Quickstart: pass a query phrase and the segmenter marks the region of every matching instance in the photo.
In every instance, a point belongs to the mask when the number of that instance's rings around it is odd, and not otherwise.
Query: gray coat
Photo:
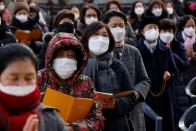
[[[147,96],[150,85],[150,80],[146,72],[141,55],[138,49],[130,45],[126,44],[125,45],[121,50],[117,48],[114,49],[114,53],[117,58],[118,58],[118,56],[117,52],[121,52],[123,54],[119,58],[125,65],[127,68],[134,86],[135,89],[138,90],[144,101]],[[146,130],[145,126],[145,122],[144,115],[142,108],[142,104],[140,101],[135,107],[135,108],[131,113],[131,120],[133,127],[135,131],[144,131]]]
[[[40,120],[39,123],[39,131],[66,131],[66,126],[63,119],[57,114],[57,110],[53,108],[48,107],[43,105],[41,105],[37,110],[41,110],[41,114],[39,120]],[[38,111],[34,111],[36,112]]]
[[[125,42],[126,43],[130,45],[136,46],[137,40],[136,35],[133,29],[131,24],[128,22],[126,28]]]

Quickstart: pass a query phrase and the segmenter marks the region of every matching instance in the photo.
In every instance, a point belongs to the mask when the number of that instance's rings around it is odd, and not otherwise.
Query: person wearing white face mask
[[[108,25],[115,40],[115,47],[113,51],[115,58],[121,60],[128,70],[130,77],[134,84],[133,88],[137,90],[136,92],[138,101],[137,100],[137,105],[134,109],[134,110],[130,112],[131,116],[131,123],[135,131],[144,131],[145,129],[145,124],[144,115],[141,102],[144,101],[148,93],[148,90],[150,86],[150,81],[146,72],[141,55],[138,49],[133,46],[129,45],[124,42],[125,34],[125,29],[127,24],[127,20],[125,14],[121,12],[113,11],[109,11],[111,12],[107,12],[102,18],[102,21]]]
[[[83,98],[89,98],[94,99],[96,98],[95,91],[93,84],[89,77],[83,75],[83,69],[84,69],[87,62],[88,56],[87,52],[86,51],[83,47],[80,42],[73,34],[65,33],[57,33],[52,39],[49,44],[46,52],[46,56],[45,60],[46,66],[44,69],[39,71],[38,80],[38,84],[40,91],[44,93],[48,87],[58,91],[71,96]],[[98,130],[103,128],[103,122],[104,118],[103,118],[101,113],[100,106],[97,101],[96,99],[94,105],[97,105],[93,107],[89,115],[85,120],[81,120],[70,123],[66,123],[67,127],[66,128],[67,131],[71,131],[79,129],[96,131],[94,130]]]
[[[178,31],[176,35],[177,40],[183,43],[184,46],[186,50],[186,52],[188,56],[190,64],[188,69],[183,73],[183,76],[185,84],[187,84],[196,74],[196,32],[195,34],[196,26],[196,21],[194,16],[190,15],[184,15],[180,20],[178,26]]]
[[[142,21],[145,16],[145,11],[144,6],[142,1],[135,1],[137,2],[133,3],[133,7],[131,11],[131,13],[129,19],[130,22],[132,26],[134,31],[135,31],[136,36],[139,37],[139,32]]]
[[[113,53],[112,52],[115,45],[115,42],[113,37],[108,26],[100,22],[96,22],[88,26],[81,40],[81,41],[84,46],[89,52],[89,57],[88,63],[85,70],[85,74],[90,77],[93,81],[95,85],[96,91],[107,93],[115,93],[124,91],[133,90],[132,81],[131,81],[127,70],[125,66],[118,60],[113,57]],[[115,129],[115,131],[127,131],[129,130],[129,126],[127,122],[126,115],[128,113],[134,108],[137,102],[136,95],[132,94],[129,96],[114,98],[109,101],[102,101],[100,98],[100,102],[102,103],[103,110],[102,108],[103,116],[104,116],[106,120],[105,124],[104,129],[103,131],[109,131],[113,129]],[[100,50],[100,47],[104,48]],[[97,41],[94,40],[97,39]],[[96,53],[99,52],[99,54]]]
[[[84,32],[87,26],[95,22],[99,21],[101,14],[101,13],[97,6],[93,5],[94,4],[90,4],[88,5],[83,8],[82,9],[81,13],[80,22],[77,26],[77,28],[76,32],[77,32],[79,36],[83,36],[82,35]]]
[[[28,4],[25,2],[16,2],[14,5],[14,14],[15,18],[21,22],[22,23],[23,23],[27,22],[29,13],[30,12]]]
[[[163,117],[163,126],[162,130],[169,131],[173,130],[173,127],[174,121],[167,117],[169,116],[173,117],[172,115],[174,110],[170,108],[171,101],[172,101],[170,93],[171,93],[170,89],[168,87],[173,85],[173,81],[170,80],[178,75],[178,73],[174,59],[170,48],[165,45],[162,41],[158,39],[159,35],[160,24],[156,17],[145,17],[142,23],[141,30],[143,37],[141,37],[139,41],[138,39],[137,47],[139,50],[142,56],[147,73],[148,74],[150,79],[151,79],[151,83],[149,93],[146,99],[146,103],[157,113]],[[153,129],[152,123],[148,120],[150,118],[146,118],[146,125],[147,131],[152,131]]]
[[[174,36],[175,32],[175,25],[174,21],[171,20],[173,19],[164,19],[160,21],[160,38],[166,46],[167,45],[172,51],[172,52],[176,66],[179,72],[179,74],[177,78],[175,78],[174,88],[173,88],[175,93],[173,93],[173,99],[175,104],[176,102],[175,111],[175,126],[177,127],[179,120],[182,115],[186,109],[190,106],[189,104],[190,102],[188,97],[185,92],[185,87],[184,80],[181,78],[183,77],[182,75],[185,70],[188,69],[189,62],[187,54],[182,42],[177,40]]]
[[[167,18],[169,16],[167,12],[168,11],[164,9],[164,6],[163,1],[159,0],[152,0],[149,5],[147,10],[146,13],[147,16],[153,16],[159,19],[160,20],[164,18]]]
[[[176,12],[174,3],[171,1],[164,1],[164,9],[168,11],[167,12],[169,16],[168,18],[172,19],[173,20],[176,25],[177,23],[177,22],[179,19],[179,17],[178,17]]]
[[[37,85],[36,86],[37,76],[37,63],[35,54],[33,53],[31,49],[21,44],[13,43],[5,46],[0,49],[1,54],[0,59],[1,64],[0,67],[0,117],[1,115],[0,122],[0,129],[4,131],[36,131],[34,130],[50,131],[52,128],[52,131],[67,131],[66,126],[63,120],[57,113],[56,109],[42,105],[40,102],[40,97],[41,95]]]
[[[0,13],[4,11],[3,10],[5,9],[5,2],[4,1],[0,1]]]
[[[131,22],[130,24],[128,20],[127,25],[126,32],[125,41],[125,42],[131,45],[134,45],[134,47],[137,40],[136,35],[132,27]],[[123,10],[121,2],[117,0],[108,0],[105,6],[105,8],[104,12],[115,10],[115,11],[119,11],[123,12]]]
[[[28,23],[28,18],[30,11],[29,7],[27,3],[28,2],[16,2],[15,1],[14,6],[13,12],[14,14],[11,25],[12,27],[17,28],[24,30],[31,30],[30,27],[31,29],[31,25],[29,24]],[[15,33],[15,30],[12,31]]]
[[[37,9],[35,9],[31,7],[31,13],[30,10],[29,6],[26,1],[27,0],[20,0],[22,1],[18,1],[14,2],[14,6],[13,11],[14,14],[11,25],[10,26],[13,33],[14,34],[16,35],[16,30],[21,30],[25,32],[33,32],[31,31],[36,30],[40,32],[42,32],[43,31],[41,27],[38,22],[39,18]],[[34,52],[34,53],[38,54],[41,46],[41,41],[40,43],[39,38],[35,38],[37,39],[29,40],[23,39],[18,41],[30,47]]]
[[[80,15],[80,11],[78,7],[74,6],[69,10],[74,13],[74,18],[76,22],[79,22]]]

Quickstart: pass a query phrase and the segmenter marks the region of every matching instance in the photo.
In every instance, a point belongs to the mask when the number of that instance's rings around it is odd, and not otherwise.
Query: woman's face
[[[80,12],[78,8],[74,7],[72,9],[71,7],[71,12],[73,12],[75,14],[80,14]]]
[[[29,59],[25,59],[23,60],[17,60],[9,64],[5,69],[0,75],[0,83],[5,86],[21,86],[34,85],[36,84],[37,74],[35,67]]]
[[[196,26],[195,21],[193,19],[189,19],[186,24],[185,27],[185,28],[189,28],[190,27],[195,28]]]
[[[115,16],[111,17],[107,25],[111,28],[120,27],[121,28],[125,28],[125,23],[123,19],[120,17]]]
[[[114,4],[111,4],[109,9],[111,10],[115,10],[120,11],[119,7],[117,6],[119,5],[112,3]]]
[[[97,37],[102,36],[104,38],[109,38],[109,35],[107,31],[106,27],[103,27],[100,29],[91,36],[92,37]]]
[[[27,16],[28,14],[29,13],[25,10],[21,10],[19,11],[14,15],[23,15]]]
[[[173,8],[171,4],[172,3],[167,3],[166,6],[166,8]]]
[[[62,50],[58,51],[58,52],[55,58],[68,58],[76,60],[76,53],[72,50]]]
[[[89,8],[89,10],[88,8],[85,14],[85,17],[88,18],[92,17],[97,18],[98,18],[97,12],[93,9]]]
[[[144,9],[143,3],[139,2],[138,1],[135,5],[135,8],[138,8],[141,7],[139,8],[143,7]]]
[[[161,5],[158,4],[154,4],[152,8],[152,10],[158,9],[162,9]]]
[[[99,56],[107,52],[109,48],[110,41],[109,40],[109,35],[107,30],[105,26],[103,27],[98,30],[93,34],[89,37],[88,42],[88,46],[90,55],[92,58],[96,58],[96,56]]]

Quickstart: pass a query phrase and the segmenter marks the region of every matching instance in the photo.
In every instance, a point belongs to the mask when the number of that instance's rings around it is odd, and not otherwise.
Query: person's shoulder
[[[125,48],[126,48],[131,51],[135,52],[139,52],[139,51],[135,46],[127,44],[125,44]]]

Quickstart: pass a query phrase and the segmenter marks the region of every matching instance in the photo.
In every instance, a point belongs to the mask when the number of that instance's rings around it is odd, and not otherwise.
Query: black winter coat
[[[186,71],[183,72],[183,77],[185,84],[186,85],[192,78],[196,76],[196,58],[189,61],[190,62],[189,66]],[[178,32],[176,35],[176,39],[184,44],[185,41],[184,40],[182,37],[182,32]],[[196,52],[196,43],[194,43],[193,46],[193,51]]]
[[[17,42],[16,41],[15,37],[8,29],[8,28],[4,23],[4,21],[0,27],[0,47],[1,47],[8,44],[13,43]]]
[[[177,71],[173,56],[171,51],[172,50],[167,47],[159,40],[157,40],[157,45],[155,50],[153,54],[150,52],[144,43],[144,38],[141,38],[139,41],[137,46],[142,56],[146,70],[148,75],[151,80],[151,85],[150,90],[154,93],[158,93],[162,87],[163,80],[163,76],[165,71],[169,71],[170,73],[173,77],[177,76]],[[171,119],[171,117],[170,117],[173,110],[170,106],[171,102],[171,93],[170,89],[172,84],[172,80],[167,82],[167,84],[166,88],[164,92],[161,96],[155,97],[154,97],[149,93],[146,100],[147,104],[159,115],[163,117],[163,130],[165,131],[169,130],[168,131],[172,130]],[[151,131],[154,130],[154,127],[147,120],[147,131]]]
[[[187,56],[185,48],[183,44],[184,43],[179,42],[175,37],[171,44],[171,48],[174,59],[175,62],[179,72],[179,76],[176,78],[174,86],[173,95],[173,99],[175,104],[174,106],[176,113],[175,111],[176,119],[176,128],[178,123],[178,122],[180,118],[186,109],[190,106],[189,101],[189,99],[187,95],[186,96],[185,88],[185,84],[182,75],[183,72],[188,68],[189,64],[188,56]]]

